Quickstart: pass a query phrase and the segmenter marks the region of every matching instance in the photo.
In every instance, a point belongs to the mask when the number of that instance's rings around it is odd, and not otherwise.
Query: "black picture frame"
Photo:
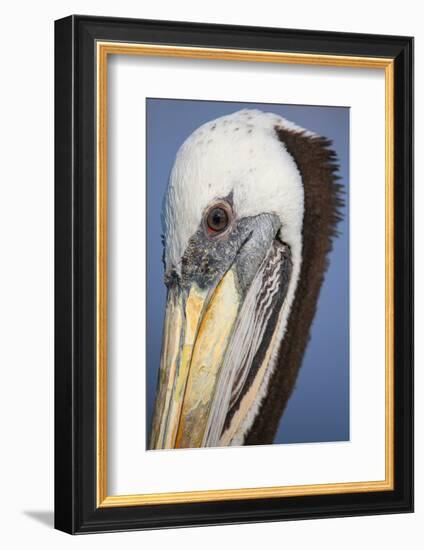
[[[284,29],[234,26],[82,16],[73,15],[55,22],[55,528],[73,534],[123,530],[223,524],[409,512],[413,511],[413,39],[409,37],[372,35]],[[394,60],[394,420],[394,490],[385,491],[154,505],[106,507],[97,507],[96,448],[96,163],[95,45],[98,40],[194,46],[347,56],[390,58]]]

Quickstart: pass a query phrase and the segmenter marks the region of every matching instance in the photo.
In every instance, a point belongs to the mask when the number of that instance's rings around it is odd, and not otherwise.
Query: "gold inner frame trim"
[[[394,265],[394,60],[389,58],[378,58],[227,49],[171,46],[147,44],[97,41],[96,45],[97,75],[96,97],[97,101],[97,259],[97,334],[96,349],[97,371],[97,507],[112,507],[264,498],[385,491],[394,489]],[[107,63],[109,55],[131,55],[257,62],[358,68],[385,69],[385,187],[385,342],[385,480],[373,481],[234,489],[108,496],[107,490]]]

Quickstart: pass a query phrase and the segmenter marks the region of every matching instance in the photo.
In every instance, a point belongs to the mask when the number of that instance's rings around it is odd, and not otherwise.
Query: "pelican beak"
[[[291,274],[290,248],[278,238],[280,222],[275,214],[263,214],[240,221],[231,238],[221,242],[201,240],[192,244],[184,273],[169,283],[163,334],[161,362],[150,442],[150,449],[189,448],[228,445],[236,438],[246,416],[254,403],[266,371],[275,342],[274,338],[280,311],[283,306]],[[205,256],[210,262],[208,271],[202,267]]]
[[[176,285],[169,289],[164,324],[162,351],[158,385],[150,443],[150,449],[186,448],[202,446],[209,415],[222,362],[237,319],[242,302],[242,297],[237,278],[236,268],[232,266],[212,288],[201,288],[194,282],[188,290],[183,290]]]

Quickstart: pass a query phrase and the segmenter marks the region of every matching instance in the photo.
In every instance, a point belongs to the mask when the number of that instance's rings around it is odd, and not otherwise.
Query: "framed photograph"
[[[413,140],[413,38],[404,37],[72,16],[55,23],[55,526],[62,531],[78,533],[403,512],[413,510],[413,255],[412,242]]]

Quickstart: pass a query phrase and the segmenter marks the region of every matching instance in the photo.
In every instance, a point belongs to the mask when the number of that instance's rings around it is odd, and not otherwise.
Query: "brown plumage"
[[[281,343],[276,367],[270,379],[267,393],[252,426],[245,439],[245,445],[269,444],[273,442],[283,413],[294,387],[310,335],[310,329],[315,313],[320,290],[328,264],[328,256],[332,246],[332,239],[336,234],[336,227],[340,217],[340,208],[343,204],[342,197],[342,186],[338,184],[336,155],[330,147],[331,141],[322,137],[311,137],[300,132],[294,132],[277,126],[276,133],[294,159],[301,174],[304,188],[304,206],[302,264],[299,280],[287,325],[285,335]]]

